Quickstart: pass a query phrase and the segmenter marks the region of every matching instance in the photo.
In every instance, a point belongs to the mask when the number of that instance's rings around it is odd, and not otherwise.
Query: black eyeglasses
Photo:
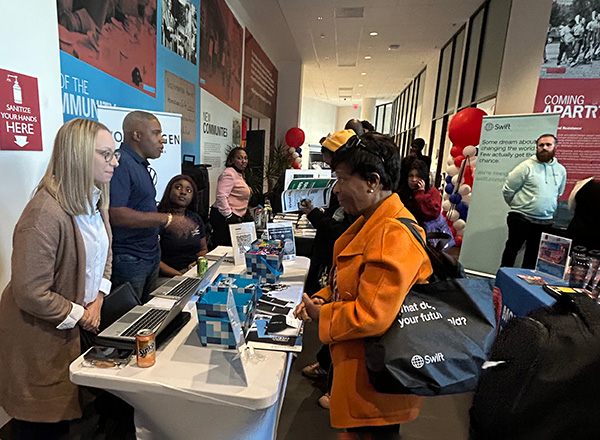
[[[382,162],[384,164],[385,164],[385,160],[381,154],[374,150],[367,147],[361,140],[358,136],[354,135],[349,139],[345,145],[345,148],[349,149],[358,148],[362,149],[372,154],[377,156]]]
[[[96,150],[96,152],[100,154],[104,159],[104,161],[108,163],[112,161],[113,157],[118,161],[119,160],[121,156],[121,152],[117,150],[116,151],[104,150]]]

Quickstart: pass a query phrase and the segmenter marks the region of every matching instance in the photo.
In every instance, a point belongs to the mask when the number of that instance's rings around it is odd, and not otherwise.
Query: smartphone
[[[112,363],[116,364],[120,364],[124,363],[130,359],[134,352],[134,350],[130,349],[119,349],[114,347],[98,346],[92,346],[84,355],[84,359],[90,361],[103,361]]]

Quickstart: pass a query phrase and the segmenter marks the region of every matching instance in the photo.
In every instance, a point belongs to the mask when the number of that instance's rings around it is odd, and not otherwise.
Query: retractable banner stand
[[[460,261],[466,269],[494,275],[499,268],[502,254],[508,235],[506,220],[509,209],[502,195],[502,189],[508,173],[518,164],[535,153],[536,149],[535,140],[542,134],[556,134],[558,129],[559,114],[527,114],[523,115],[489,116],[483,117],[478,157],[469,209],[468,220],[464,235],[460,256]]]
[[[178,114],[150,111],[159,121],[162,127],[163,135],[166,141],[162,155],[157,159],[149,159],[150,166],[156,173],[156,179],[155,184],[158,202],[161,198],[168,182],[172,177],[181,173],[181,120],[182,116]],[[107,106],[98,106],[97,111],[98,117],[98,121],[107,126],[111,132],[117,149],[123,141],[123,137],[122,124],[123,120],[128,113],[138,110],[143,111],[148,110],[126,108]]]

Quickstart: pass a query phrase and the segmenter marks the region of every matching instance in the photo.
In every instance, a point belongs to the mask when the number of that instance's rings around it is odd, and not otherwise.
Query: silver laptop
[[[188,288],[182,296],[165,296],[176,301],[170,309],[155,307],[149,304],[140,306],[136,306],[99,334],[98,337],[103,338],[108,338],[123,341],[135,341],[136,333],[142,329],[150,329],[154,331],[156,337],[179,314],[190,299],[196,294],[208,287],[225,256],[225,255],[213,264],[198,281],[193,288]],[[176,283],[175,287],[181,283],[181,280]]]

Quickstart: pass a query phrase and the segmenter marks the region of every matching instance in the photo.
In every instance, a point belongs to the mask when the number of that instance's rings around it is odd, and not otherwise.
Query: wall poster
[[[202,0],[200,6],[201,11],[200,18],[200,64],[199,68],[200,76],[199,83],[202,88],[235,110],[239,112],[241,97],[242,55],[243,47],[243,29],[227,5],[224,0]]]
[[[577,181],[591,176],[600,177],[600,0],[554,0],[550,20],[534,110],[536,112],[561,114],[557,135],[559,142],[557,149],[557,159],[567,168],[567,186],[560,200],[566,200]]]
[[[142,2],[99,0],[80,0],[76,2],[63,0],[58,0],[58,14],[60,49],[78,59],[154,97],[156,93],[156,42],[157,36],[156,21],[157,11],[156,0],[147,0]]]

